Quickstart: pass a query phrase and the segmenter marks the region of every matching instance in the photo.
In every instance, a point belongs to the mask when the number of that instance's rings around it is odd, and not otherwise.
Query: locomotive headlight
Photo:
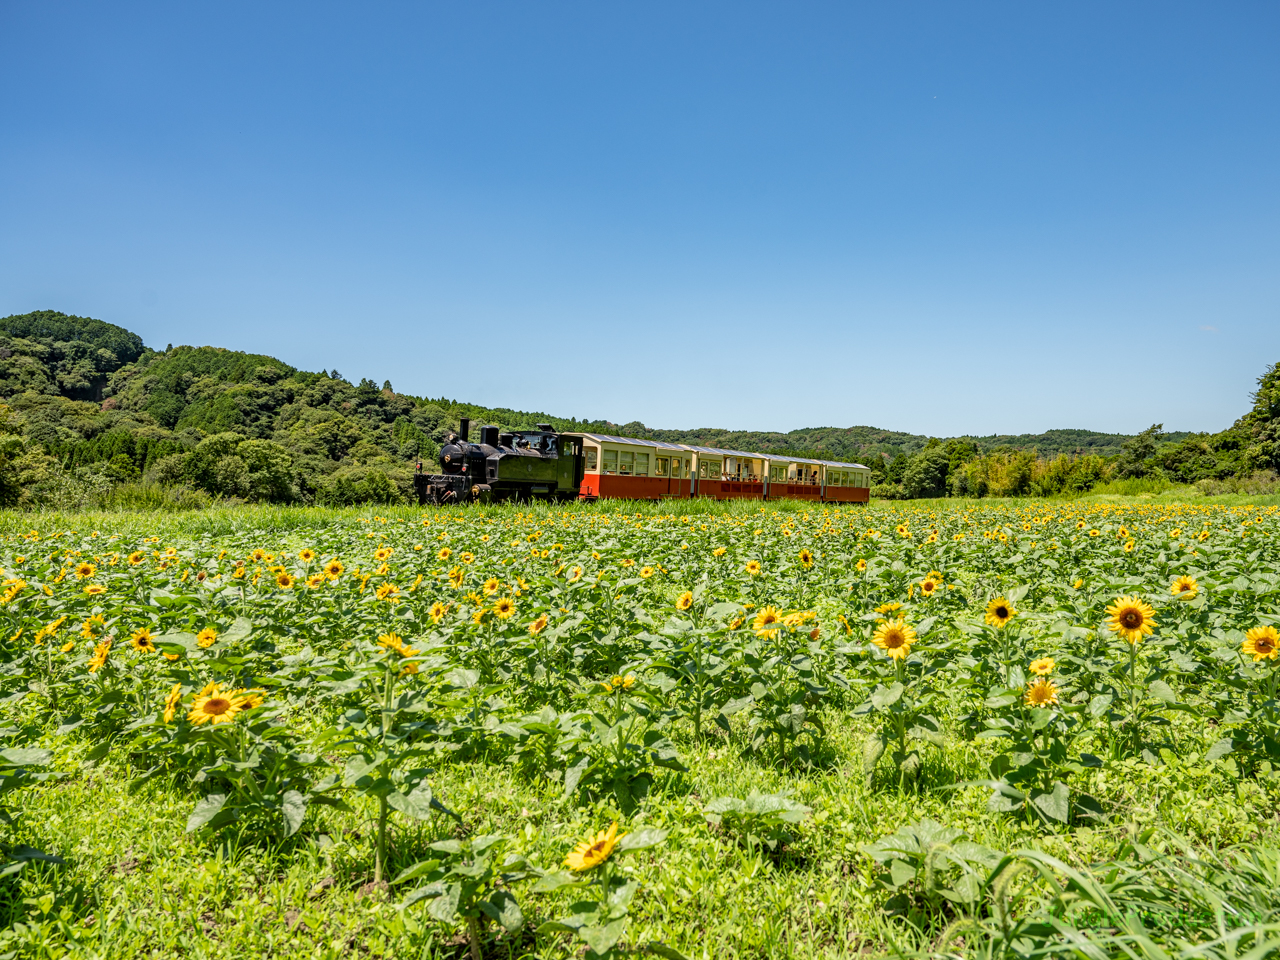
[[[446,454],[443,459],[445,463],[451,462],[451,455]]]

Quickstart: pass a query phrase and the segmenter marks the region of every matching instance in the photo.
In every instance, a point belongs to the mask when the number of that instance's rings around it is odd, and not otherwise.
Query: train
[[[557,432],[550,424],[537,424],[535,428],[502,433],[496,425],[479,426],[478,443],[470,440],[471,421],[462,417],[458,432],[449,434],[439,453],[440,474],[428,473],[420,459],[414,473],[415,492],[421,505],[543,500],[562,501],[608,498],[636,500],[694,499],[795,499],[826,503],[868,503],[872,471],[863,464],[777,455],[586,433]]]

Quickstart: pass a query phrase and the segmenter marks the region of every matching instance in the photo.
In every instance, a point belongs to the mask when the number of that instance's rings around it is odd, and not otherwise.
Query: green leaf
[[[1148,690],[1153,697],[1163,701],[1172,703],[1177,701],[1176,695],[1170,686],[1164,680],[1156,680],[1148,685]]]
[[[1215,742],[1209,749],[1206,756],[1206,760],[1210,762],[1220,759],[1233,751],[1234,745],[1233,737],[1224,737]]]
[[[429,786],[424,781],[419,784],[407,795],[395,790],[390,791],[386,797],[388,805],[392,808],[406,815],[419,820],[426,820],[430,818],[432,809],[432,792]]]
[[[871,695],[870,700],[877,709],[883,709],[897,702],[901,697],[905,689],[901,683],[895,681],[890,687],[879,686]]]
[[[1031,795],[1031,803],[1041,814],[1050,819],[1063,824],[1068,823],[1070,816],[1070,804],[1069,791],[1065,784],[1059,782],[1054,784],[1052,791],[1033,791]]]
[[[43,766],[51,760],[53,755],[50,750],[35,748],[21,748],[11,747],[0,750],[0,758],[16,766]]]
[[[306,812],[306,802],[304,796],[296,790],[290,790],[285,792],[282,798],[282,805],[281,809],[285,824],[285,836],[291,836],[299,830],[304,820]]]
[[[553,892],[565,886],[576,884],[580,881],[577,876],[563,872],[547,873],[535,883],[532,889],[534,893],[546,893]]]
[[[452,883],[444,886],[443,893],[430,904],[427,911],[430,916],[444,922],[452,921],[457,912],[462,890],[461,883]]]
[[[201,799],[188,819],[186,826],[186,833],[194,832],[205,825],[222,811],[227,799],[226,794],[212,794]]]
[[[644,849],[654,846],[662,842],[667,838],[669,831],[656,829],[647,829],[624,835],[616,846],[619,851],[632,851]]]
[[[620,941],[624,934],[627,918],[623,917],[602,926],[584,926],[578,929],[577,935],[590,949],[599,954],[603,954],[612,949]]]
[[[518,932],[524,924],[523,914],[514,896],[506,890],[497,890],[488,901],[483,901],[478,905],[484,913],[500,925],[510,934]]]
[[[639,951],[670,960],[690,960],[685,955],[671,947],[659,942],[649,942],[639,947]]]

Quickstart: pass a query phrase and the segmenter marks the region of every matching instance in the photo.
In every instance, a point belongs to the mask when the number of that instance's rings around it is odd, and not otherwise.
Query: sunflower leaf
[[[188,819],[186,826],[186,833],[194,832],[207,824],[222,811],[227,799],[226,794],[211,794],[201,799]]]
[[[281,810],[285,823],[285,836],[291,836],[299,830],[305,818],[306,810],[306,802],[304,796],[296,790],[290,790],[285,792],[282,798]]]
[[[631,851],[643,849],[654,846],[662,842],[667,838],[669,830],[647,829],[628,834],[622,837],[616,847],[621,851]]]

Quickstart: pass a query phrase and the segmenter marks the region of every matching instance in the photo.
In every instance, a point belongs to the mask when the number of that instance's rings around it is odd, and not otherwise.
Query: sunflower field
[[[0,956],[619,957],[1071,956],[1076,957],[1259,957],[1280,955],[1280,690],[1280,514],[1274,505],[1059,502],[833,507],[741,503],[367,511],[253,508],[168,519],[144,515],[4,516],[0,543]]]

